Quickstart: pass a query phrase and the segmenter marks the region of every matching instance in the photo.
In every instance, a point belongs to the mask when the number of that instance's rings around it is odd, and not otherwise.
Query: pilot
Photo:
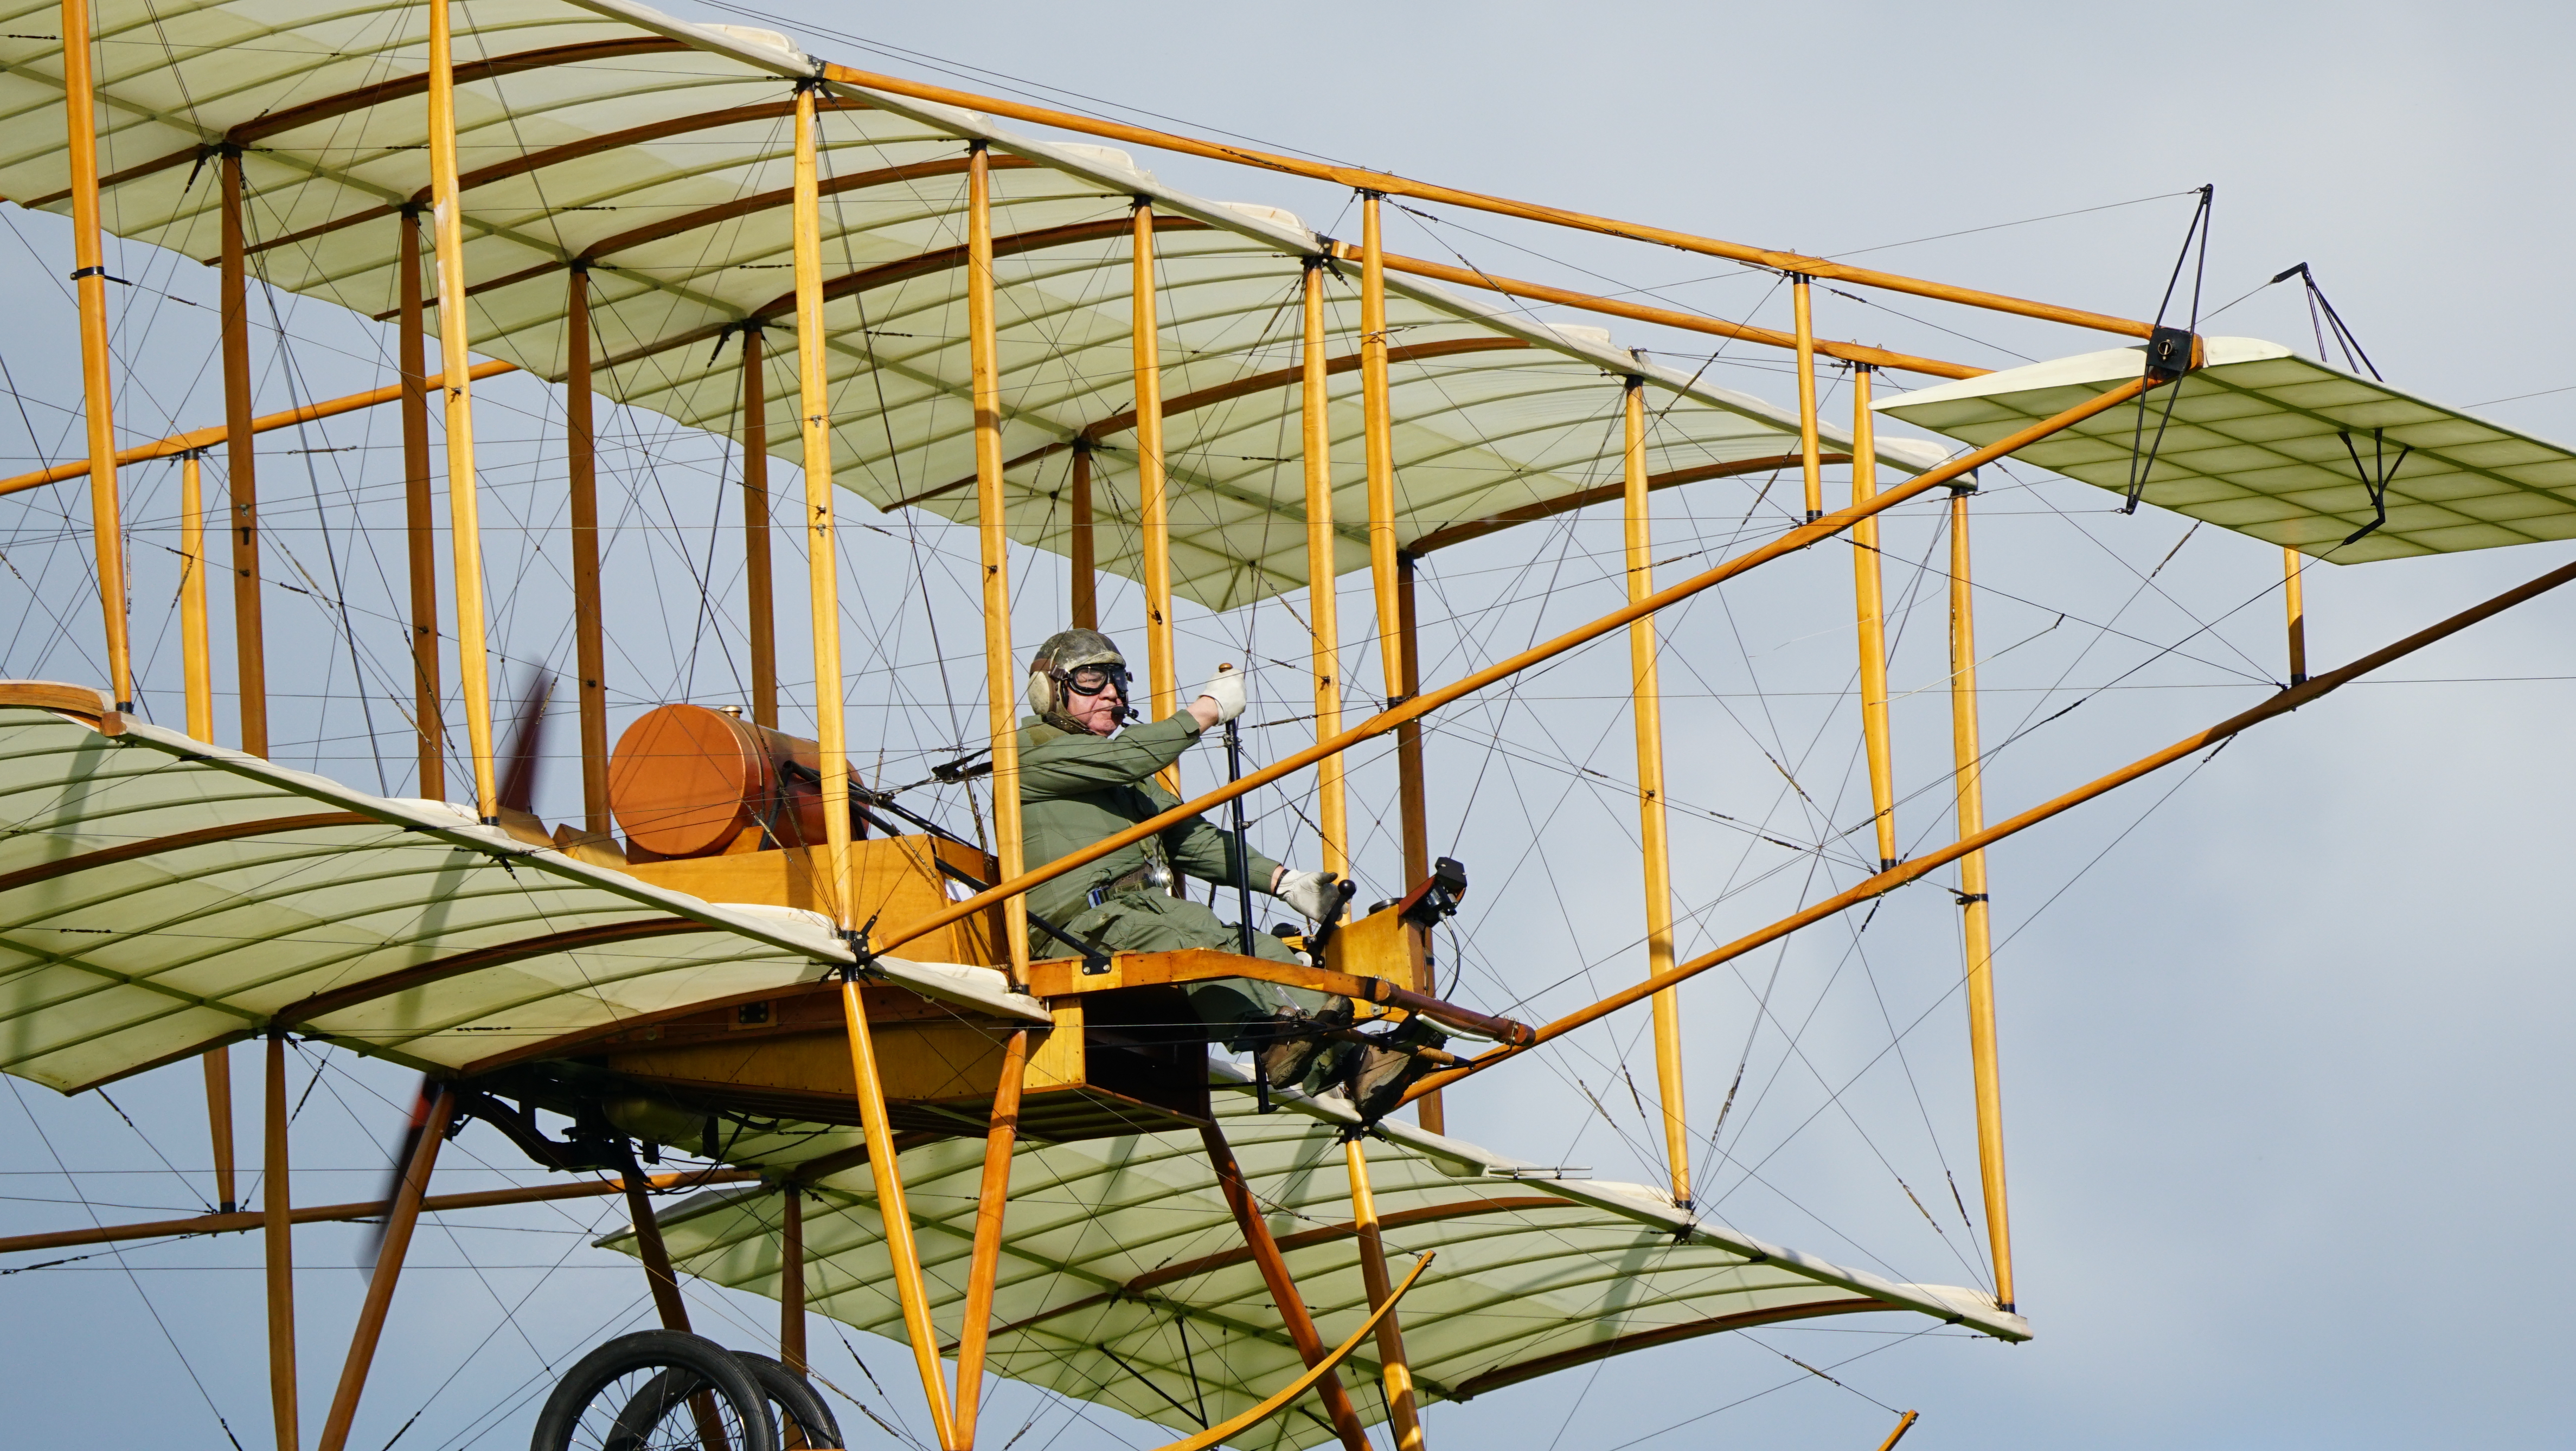
[[[1220,671],[1183,709],[1160,721],[1129,725],[1131,684],[1125,659],[1111,640],[1093,629],[1069,629],[1047,639],[1032,659],[1018,749],[1025,860],[1031,867],[1055,860],[1181,804],[1153,780],[1212,728],[1240,716],[1246,705],[1244,676]],[[1193,817],[1030,890],[1029,908],[1087,944],[1114,953],[1198,948],[1240,952],[1243,934],[1204,905],[1172,894],[1174,875],[1236,887],[1231,837],[1200,817]],[[1264,1080],[1273,1088],[1344,1089],[1365,1119],[1381,1117],[1431,1065],[1402,1049],[1414,1042],[1437,1043],[1426,1022],[1413,1018],[1382,1048],[1329,1037],[1354,1019],[1348,999],[1255,979],[1235,978],[1185,984],[1192,1009],[1230,1051],[1252,1051]],[[1343,895],[1333,874],[1291,869],[1251,849],[1243,849],[1251,887],[1277,898],[1309,920],[1321,921]],[[1254,932],[1253,951],[1270,962],[1295,963],[1298,957],[1268,932]]]

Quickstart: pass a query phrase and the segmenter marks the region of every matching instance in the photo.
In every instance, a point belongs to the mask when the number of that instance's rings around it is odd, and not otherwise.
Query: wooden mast
[[[1337,611],[1337,557],[1330,449],[1327,341],[1323,289],[1323,258],[1308,258],[1303,273],[1303,326],[1301,376],[1302,459],[1305,494],[1307,565],[1317,741],[1339,734],[1342,718]],[[1320,869],[1346,878],[1350,875],[1343,761],[1336,755],[1318,764],[1317,782]]]
[[[1805,274],[1793,273],[1790,277],[1793,292],[1795,365],[1798,394],[1800,445],[1806,521],[1811,523],[1822,517],[1822,504],[1817,390],[1814,365],[1815,341],[1812,324],[1811,279]]]
[[[1373,1311],[1386,1305],[1391,1291],[1380,1224],[1375,1209],[1363,1139],[1355,1137],[1345,1142],[1346,1168],[1352,1200],[1355,1235],[1368,1303]],[[1397,1451],[1422,1451],[1425,1441],[1417,1407],[1414,1384],[1398,1318],[1392,1311],[1380,1319],[1375,1333],[1382,1367],[1382,1388]]]
[[[267,1310],[268,1354],[273,1423],[278,1451],[300,1451],[298,1409],[288,1132],[289,1128],[285,1029],[273,1025],[267,1032],[264,1092],[263,1217],[263,1255]]]
[[[1179,709],[1171,605],[1172,593],[1170,521],[1159,360],[1159,317],[1153,212],[1149,203],[1140,197],[1133,210],[1131,318],[1135,428],[1138,460],[1139,518],[1147,624],[1150,719],[1160,721]],[[1163,788],[1178,795],[1180,775],[1177,762],[1156,775]]]
[[[450,0],[430,0],[428,48],[428,115],[448,469],[451,545],[456,583],[460,672],[471,753],[477,815],[486,826],[499,824],[495,768],[468,354],[468,324],[457,147]]]
[[[1875,515],[1860,520],[1852,529],[1862,722],[1880,871],[1893,867],[1897,860],[1884,619],[1882,557],[1879,546],[1879,521]],[[1854,413],[1851,465],[1852,503],[1861,504],[1875,496],[1874,415],[1871,408],[1871,379],[1874,369],[1865,363],[1853,365]]]
[[[1659,644],[1656,616],[1646,614],[1629,623],[1632,704],[1636,741],[1648,977],[1668,972],[1675,958],[1658,666]],[[1628,599],[1633,604],[1654,594],[1643,377],[1631,376],[1623,389],[1624,435],[1623,453],[1625,553]],[[1674,989],[1655,994],[1651,1007],[1659,1099],[1672,1199],[1678,1208],[1692,1205],[1679,996]]]
[[[742,327],[743,395],[741,424],[742,488],[752,715],[756,724],[769,729],[778,729],[777,677],[772,562],[771,507],[768,483],[767,396],[762,328],[748,320]]]
[[[130,662],[122,531],[112,410],[112,387],[101,232],[90,11],[86,0],[62,0],[60,12],[76,269],[72,274],[78,302],[85,418],[88,445],[95,558],[101,596],[110,693],[119,711],[132,711],[134,691]]]
[[[187,730],[192,739],[211,743],[215,727],[209,639],[201,455],[194,450],[180,456],[181,579],[180,591]],[[229,1045],[208,1050],[201,1056],[219,1213],[233,1213],[237,1206],[233,1115]]]
[[[239,718],[243,751],[265,757],[269,748],[265,682],[264,625],[250,364],[241,153],[239,147],[225,146],[219,156],[218,190],[221,203],[221,262],[219,274],[220,341],[226,418],[226,458]]]
[[[566,328],[567,353],[566,406],[569,503],[577,668],[580,679],[578,699],[585,834],[605,840],[612,832],[608,795],[608,749],[592,379],[588,267],[570,268]]]
[[[1981,1183],[1999,1307],[2011,1311],[2014,1301],[1997,1053],[1988,885],[1983,848],[1960,857],[1960,898]],[[1953,485],[1950,505],[1951,687],[1959,837],[1964,841],[1983,832],[1982,776],[1969,537],[1969,499],[1975,487],[1972,475],[1963,487]]]
[[[418,209],[407,206],[399,211],[399,315],[400,425],[405,476],[406,531],[415,689],[414,715],[418,745],[418,795],[429,800],[445,800],[443,717],[437,620],[436,570]]]

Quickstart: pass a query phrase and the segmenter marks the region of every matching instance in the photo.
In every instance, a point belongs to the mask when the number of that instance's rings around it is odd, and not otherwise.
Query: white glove
[[[1211,677],[1198,695],[1215,703],[1217,714],[1213,724],[1221,725],[1240,716],[1246,710],[1247,700],[1244,672],[1222,669]]]
[[[1288,869],[1282,872],[1271,893],[1310,921],[1321,922],[1329,911],[1340,899],[1339,881],[1335,874]]]

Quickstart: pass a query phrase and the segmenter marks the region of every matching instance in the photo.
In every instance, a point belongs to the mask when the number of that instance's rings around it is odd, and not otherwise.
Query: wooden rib
[[[459,189],[466,190],[623,147],[732,124],[785,118],[793,114],[793,102],[774,102],[701,113],[622,129],[530,153],[460,174]],[[398,212],[406,203],[386,203],[262,241],[247,248],[250,253],[291,246]],[[864,101],[841,99],[828,103],[831,109],[850,110],[870,109]],[[408,205],[421,206],[430,199],[425,186],[409,199]]]
[[[1458,285],[1480,288],[1511,296],[1736,340],[1791,350],[1798,346],[1795,335],[1746,324],[1731,323],[1698,314],[1628,302],[1415,258],[1387,254],[1383,260],[1386,269]],[[1990,370],[1850,343],[1816,341],[1813,351],[1842,360],[1954,379],[1985,376]],[[1360,260],[1360,250],[1347,244],[1336,244],[1336,255],[1346,261]]]
[[[1420,536],[1405,547],[1407,552],[1417,556],[1523,523],[1620,499],[1625,491],[1621,484],[1609,484],[1451,524]],[[1802,461],[1797,453],[1694,466],[1650,476],[1646,486],[1652,492],[1699,481],[1796,466]],[[1821,463],[1837,464],[1850,462],[1849,454],[1822,454]]]
[[[964,268],[968,249],[961,245],[935,250],[832,279],[825,284],[823,296],[828,301],[923,276]],[[1129,235],[1131,223],[1124,217],[1113,220],[1073,224],[995,237],[991,254],[996,257]],[[744,319],[708,325],[647,344],[597,364],[602,369],[615,368],[644,357],[714,339],[723,332],[741,327],[744,321],[767,321],[793,311],[794,297],[792,290],[749,312]],[[1184,218],[1171,218],[1157,229],[1164,232],[1210,229],[1207,224]],[[994,158],[997,166],[1008,158]]]
[[[1873,1300],[1810,1302],[1718,1317],[1638,1332],[1487,1371],[1454,1385],[1449,1399],[1464,1401],[1481,1393],[1612,1356],[1694,1338],[1783,1321],[1841,1314],[1906,1310],[1911,1308]]]
[[[1161,409],[1165,417],[1297,384],[1303,377],[1302,365],[1260,373],[1165,399]],[[1390,363],[1478,352],[1528,349],[1531,345],[1517,338],[1453,339],[1390,349]],[[1091,443],[1135,426],[1136,414],[1132,408],[1082,427],[1078,439]],[[974,486],[976,479],[970,476],[895,502],[889,509],[919,503]],[[1051,443],[1008,460],[1006,470],[1037,462],[1076,445],[1073,439]],[[1324,370],[1330,375],[1357,371],[1361,367],[1361,356],[1356,353],[1329,359]],[[1156,232],[1178,230],[1178,219],[1157,218]]]
[[[539,264],[468,286],[468,297],[548,276],[577,262],[595,264],[614,253],[753,214],[792,206],[793,187],[775,190],[696,210],[613,235],[583,249],[575,258]],[[936,176],[964,174],[967,165],[961,158],[944,158],[833,178],[819,183],[818,197]],[[1027,169],[1033,164],[1016,158],[994,157],[996,169]],[[781,313],[792,308],[792,293],[789,302],[775,306]]]
[[[0,1239],[0,1254],[177,1236],[243,1232],[263,1227],[265,1215],[256,1211],[196,1215],[187,1218],[24,1235]],[[426,1213],[622,1194],[622,1179],[548,1184],[424,1197],[420,1209]],[[385,1202],[367,1201],[292,1209],[289,1216],[292,1223],[361,1221],[387,1213]],[[658,1188],[755,1181],[763,1177],[757,1170],[721,1170],[698,1174],[652,1175],[648,1182]]]
[[[254,118],[225,132],[222,142],[238,147],[327,119],[391,102],[424,95],[429,77],[424,73],[380,82]],[[686,43],[661,37],[630,37],[543,48],[455,66],[457,84],[489,80],[532,69],[643,54],[692,50]],[[200,161],[209,148],[193,145],[99,178],[99,186],[106,188]],[[29,208],[49,206],[69,198],[68,189],[23,202]]]
[[[403,384],[397,383],[252,419],[251,430],[256,435],[391,402],[403,396]],[[227,442],[229,429],[217,424],[118,451],[116,458],[120,465],[169,457]],[[89,461],[84,457],[0,481],[0,496],[87,475]],[[517,364],[488,360],[471,367],[470,376],[476,380],[517,370]],[[443,387],[443,375],[431,375],[423,386],[434,393]]]
[[[684,918],[658,918],[598,925],[483,947],[312,996],[278,1009],[272,1020],[280,1025],[301,1026],[335,1012],[465,973],[550,954],[664,936],[717,932],[725,930]]]
[[[347,812],[328,812],[267,819],[199,829],[67,857],[0,875],[0,894],[81,872],[208,844],[324,827],[384,825],[374,818]]]

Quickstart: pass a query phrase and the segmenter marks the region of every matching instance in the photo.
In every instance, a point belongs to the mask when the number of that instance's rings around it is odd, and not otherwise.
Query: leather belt
[[[1173,879],[1169,866],[1164,861],[1154,860],[1093,888],[1087,895],[1087,905],[1096,908],[1112,897],[1124,892],[1139,890],[1159,890],[1168,892]]]

